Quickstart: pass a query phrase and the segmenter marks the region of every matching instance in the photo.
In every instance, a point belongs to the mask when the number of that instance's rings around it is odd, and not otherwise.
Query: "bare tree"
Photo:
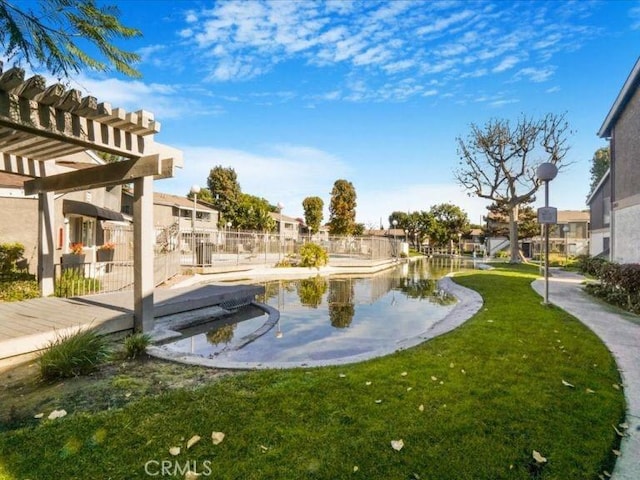
[[[569,164],[563,161],[569,149],[566,138],[571,134],[564,114],[558,115],[549,113],[539,120],[521,116],[516,125],[512,127],[508,120],[491,120],[482,128],[472,123],[467,141],[457,138],[460,165],[454,174],[457,181],[472,195],[497,202],[507,210],[509,218],[510,244],[510,252],[511,262],[519,262],[518,235],[518,223],[519,205],[532,199],[542,184],[536,177],[536,169],[539,164],[546,162],[552,163],[560,168]]]

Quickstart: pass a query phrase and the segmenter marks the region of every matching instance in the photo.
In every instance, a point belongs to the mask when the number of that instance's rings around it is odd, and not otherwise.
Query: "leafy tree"
[[[323,219],[323,213],[324,201],[319,197],[313,196],[311,197],[307,197],[303,200],[302,204],[304,211],[304,217],[306,225],[310,228],[312,235],[318,232]]]
[[[141,77],[140,73],[130,65],[140,60],[139,54],[124,51],[113,44],[116,40],[141,36],[140,30],[123,26],[120,22],[117,6],[97,6],[95,0],[41,0],[37,2],[11,2],[7,0],[0,0],[0,55],[5,57],[10,61],[25,62],[33,68],[42,65],[55,76],[68,78],[71,74],[80,72],[84,67],[98,71],[108,71],[110,65],[120,72],[131,77]],[[83,43],[87,43],[104,57],[104,61],[95,58],[84,49]]]
[[[354,226],[353,235],[356,236],[363,236],[365,232],[366,227],[364,223],[356,223]]]
[[[498,237],[499,236],[510,238],[509,220],[508,209],[502,205],[495,202],[486,208],[490,211],[488,225],[484,230],[486,235]],[[534,237],[540,233],[540,225],[537,221],[537,213],[529,204],[521,206],[518,210],[518,240]]]
[[[329,230],[332,235],[353,235],[355,228],[355,222],[356,192],[352,183],[346,180],[338,179],[334,184],[331,194],[331,200],[329,209],[330,213],[329,226]]]
[[[432,206],[429,213],[431,214],[433,221],[430,233],[430,237],[435,244],[443,246],[447,244],[451,241],[458,241],[458,234],[463,234],[469,230],[469,221],[466,213],[460,207],[447,203]]]
[[[455,172],[455,178],[471,195],[501,203],[508,210],[510,231],[511,262],[519,262],[518,241],[518,210],[520,205],[533,197],[542,183],[536,176],[536,168],[540,163],[548,162],[561,167],[569,147],[567,143],[568,126],[564,115],[548,114],[537,121],[523,115],[513,127],[508,120],[490,120],[483,128],[471,123],[471,131],[466,141],[458,137],[458,154],[461,160],[460,166]]]
[[[596,150],[591,161],[591,166],[590,170],[591,180],[589,194],[588,196],[590,196],[602,178],[610,167],[610,150],[608,146]]]
[[[397,220],[397,228],[401,228],[407,232],[407,237],[413,244],[417,248],[425,239],[430,237],[434,226],[434,219],[431,212],[421,211],[411,212],[407,213],[403,212],[395,211],[389,217],[390,226],[393,224],[393,220]]]
[[[233,217],[229,217],[228,220],[231,220],[236,227],[245,230],[275,231],[276,226],[276,222],[269,213],[275,208],[266,199],[248,194],[241,193],[239,197],[239,202],[234,212]]]
[[[197,196],[198,201],[202,201],[213,205],[214,201],[213,197],[210,190],[207,188],[202,187],[198,193]],[[192,199],[193,199],[193,194],[190,190],[188,194],[187,193],[187,198]]]
[[[208,188],[212,195],[214,207],[220,212],[220,222],[234,221],[237,208],[240,201],[241,189],[237,179],[237,175],[234,169],[230,167],[226,168],[219,165],[210,170],[207,180]]]

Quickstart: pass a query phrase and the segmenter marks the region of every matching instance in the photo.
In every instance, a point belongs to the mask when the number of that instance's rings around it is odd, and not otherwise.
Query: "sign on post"
[[[537,213],[538,223],[543,224],[557,224],[557,208],[553,207],[539,207]]]

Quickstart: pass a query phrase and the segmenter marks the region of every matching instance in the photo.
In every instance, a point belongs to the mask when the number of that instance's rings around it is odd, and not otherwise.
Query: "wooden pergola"
[[[4,72],[0,61],[0,171],[31,177],[24,185],[26,195],[38,194],[38,279],[41,293],[44,297],[54,292],[54,194],[129,183],[134,184],[134,327],[136,331],[150,331],[153,327],[153,179],[173,177],[174,167],[182,167],[182,154],[179,150],[154,142],[154,134],[159,132],[160,126],[151,113],[144,111],[128,112],[104,102],[100,104],[94,96],[82,96],[80,91],[66,88],[58,83],[47,86],[44,77],[37,75],[25,80],[25,71],[19,68],[12,68]],[[69,171],[56,165],[55,159],[85,150],[99,151],[124,156],[127,160],[76,171]]]

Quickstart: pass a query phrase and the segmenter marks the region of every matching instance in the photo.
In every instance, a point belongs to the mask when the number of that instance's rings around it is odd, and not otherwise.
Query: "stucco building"
[[[604,187],[610,188],[609,205],[591,203],[592,208],[602,208],[603,221],[606,207],[610,209],[609,225],[610,231],[610,260],[622,263],[640,263],[640,170],[638,166],[638,157],[640,153],[640,97],[640,58],[634,66],[612,106],[598,133],[599,136],[609,140],[611,164],[609,174],[609,186],[603,185],[603,201],[606,197]],[[604,222],[591,227],[604,227]]]

